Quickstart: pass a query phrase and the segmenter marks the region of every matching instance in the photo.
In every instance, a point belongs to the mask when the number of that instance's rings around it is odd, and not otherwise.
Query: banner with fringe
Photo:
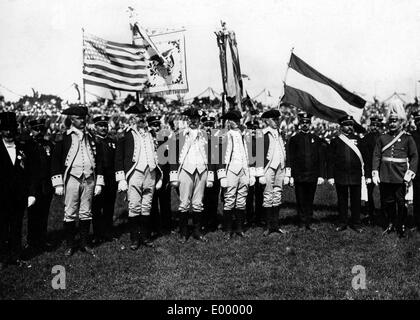
[[[147,62],[146,66],[147,72],[147,80],[144,85],[144,90],[140,93],[145,94],[172,94],[187,93],[189,89],[188,87],[185,44],[184,30],[174,31],[170,31],[165,33],[149,34],[142,36],[145,32],[136,23],[133,32],[133,41],[135,45],[139,45],[143,47],[141,54]]]

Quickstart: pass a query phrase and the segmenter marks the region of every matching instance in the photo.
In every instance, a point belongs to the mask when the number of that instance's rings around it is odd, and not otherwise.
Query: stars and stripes
[[[112,90],[133,91],[139,91],[143,89],[145,84],[148,79],[147,72],[147,62],[144,57],[145,47],[140,45],[125,44],[111,41],[107,41],[98,37],[86,33],[83,40],[84,56],[84,64],[83,73],[84,83],[104,87]]]
[[[358,96],[350,92],[340,85],[323,75],[292,53],[290,58],[289,67],[286,80],[284,86],[284,95],[281,102],[290,104],[303,109],[312,114],[318,117],[332,122],[336,122],[344,116],[349,115],[353,117],[356,122],[360,124],[363,111],[366,101]]]

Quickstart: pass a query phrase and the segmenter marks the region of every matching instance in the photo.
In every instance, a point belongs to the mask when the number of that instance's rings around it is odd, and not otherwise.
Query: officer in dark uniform
[[[220,183],[218,179],[215,179],[212,187],[205,189],[203,202],[204,206],[204,211],[202,217],[204,221],[202,221],[202,226],[208,231],[213,231],[217,230],[219,223],[218,214],[218,210],[220,187]],[[220,136],[220,131],[215,129],[215,124],[216,118],[208,116],[201,117],[201,122],[208,136],[209,141],[208,146],[208,150],[209,156],[211,160],[211,164],[216,164],[216,160],[214,156],[217,154],[216,147],[216,143],[211,143],[218,141],[214,137]]]
[[[405,236],[405,223],[407,211],[405,205],[405,197],[409,186],[416,174],[418,166],[418,155],[416,143],[411,135],[402,130],[402,123],[405,119],[405,111],[402,106],[395,105],[388,115],[388,132],[381,135],[377,141],[374,151],[372,166],[372,180],[376,185],[380,184],[381,204],[382,209],[388,220],[388,226],[384,234],[390,233],[396,230],[400,238]]]
[[[169,154],[169,146],[167,142],[170,135],[170,130],[161,130],[161,116],[155,114],[147,117],[147,121],[150,133],[152,134],[157,150],[157,154],[159,165],[162,171],[162,188],[154,192],[151,215],[152,219],[152,228],[156,234],[167,234],[171,232],[172,226],[171,199],[171,190],[169,182],[169,178],[170,166],[169,161],[167,161]]]
[[[417,226],[417,231],[420,232],[420,179],[417,174],[413,181],[413,211],[415,222],[416,228]],[[411,133],[416,143],[417,151],[419,154],[420,146],[420,110],[416,110],[412,115],[413,118],[416,126],[416,130],[415,131]],[[418,168],[417,171],[418,173]]]
[[[265,223],[265,219],[263,216],[264,211],[262,206],[263,202],[263,192],[264,188],[257,179],[254,185],[249,187],[246,209],[246,225],[249,227],[253,225],[259,225]],[[260,129],[260,122],[256,119],[248,121],[245,124],[247,128],[247,134],[245,135],[246,139],[250,139],[251,147],[249,148],[250,152],[255,159],[256,155],[256,145],[258,141],[262,141],[263,135]]]
[[[46,119],[35,119],[30,121],[29,122],[29,127],[31,139],[29,142],[36,150],[36,154],[40,156],[38,169],[39,178],[35,196],[37,200],[34,205],[28,208],[28,227],[27,242],[28,246],[26,249],[29,255],[49,249],[51,246],[47,241],[47,231],[49,210],[54,190],[51,184],[50,176],[51,166],[51,156],[54,145],[51,141],[45,139],[46,129]]]
[[[294,183],[298,217],[298,227],[304,225],[307,230],[312,230],[310,225],[313,213],[313,205],[315,193],[317,185],[324,183],[325,171],[325,150],[323,141],[317,136],[310,132],[311,120],[312,115],[301,111],[298,115],[299,121],[298,132],[290,138],[287,144],[286,149],[287,154],[286,159],[286,167],[290,168],[291,174],[292,186]]]
[[[117,184],[115,180],[115,172],[114,168],[116,143],[115,139],[109,135],[109,125],[110,117],[102,115],[93,118],[93,122],[95,126],[95,143],[101,158],[103,173],[105,184],[101,193],[93,198],[92,207],[93,243],[98,244],[105,241],[111,241],[113,237],[113,219],[115,203],[117,188]]]
[[[22,226],[25,208],[33,206],[36,202],[36,190],[38,183],[38,155],[35,154],[35,150],[17,141],[18,126],[15,112],[4,112],[0,114],[0,134],[1,138],[0,145],[0,203],[1,207],[0,212],[0,271],[9,264],[18,264],[21,257]]]
[[[354,230],[359,233],[363,231],[360,225],[361,197],[362,164],[359,157],[351,147],[343,141],[340,137],[344,136],[344,138],[349,140],[360,149],[360,139],[355,133],[354,127],[355,123],[351,116],[345,116],[339,120],[341,132],[340,136],[333,138],[328,149],[328,166],[327,170],[328,182],[332,185],[336,184],[336,189],[338,201],[338,207],[340,219],[340,223],[335,231],[342,231],[347,229],[348,224]],[[351,219],[349,224],[348,217],[348,202],[350,196]],[[363,157],[363,151],[359,150]]]
[[[365,175],[367,184],[368,196],[367,208],[368,220],[368,224],[373,226],[375,222],[375,206],[373,196],[373,191],[375,186],[371,180],[371,170],[373,154],[377,139],[381,136],[381,131],[383,118],[378,115],[374,115],[370,117],[370,121],[369,132],[362,138],[361,142],[365,151],[366,158],[365,169]]]

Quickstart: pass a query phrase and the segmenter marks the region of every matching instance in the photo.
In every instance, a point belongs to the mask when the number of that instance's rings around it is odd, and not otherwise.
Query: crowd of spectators
[[[61,110],[65,109],[70,105],[59,97],[50,95],[38,95],[33,97],[26,96],[15,102],[5,101],[4,97],[0,96],[0,111],[13,111],[17,113],[19,124],[23,128],[31,119],[46,118],[48,127],[48,134],[53,138],[66,130],[66,116],[61,116]],[[194,106],[200,109],[204,115],[216,118],[216,128],[221,127],[222,123],[219,119],[222,113],[221,102],[216,98],[211,101],[209,97],[196,98],[185,101],[181,99],[169,100],[159,96],[151,96],[140,99],[142,103],[151,110],[151,115],[161,115],[162,129],[178,130],[186,125],[182,112],[187,108]],[[125,114],[124,110],[137,101],[129,94],[124,100],[109,100],[101,99],[87,104],[91,118],[97,115],[106,115],[111,118],[110,125],[112,133],[117,134],[123,131],[130,122],[130,116]],[[281,120],[281,130],[287,139],[296,131],[298,120],[298,107],[280,104]],[[312,131],[319,136],[329,141],[338,131],[339,127],[337,124],[314,117],[312,125]],[[361,124],[366,129],[369,124],[369,118],[373,115],[384,116],[386,111],[386,103],[375,101],[367,106],[363,112]],[[243,122],[244,128],[247,122],[258,121],[258,116],[270,107],[260,104],[262,103],[245,103]],[[418,102],[416,98],[414,103],[405,104],[406,111],[409,116],[413,110],[418,108]],[[406,129],[410,130],[414,127],[413,123],[409,120],[406,124]],[[264,125],[260,123],[260,129]]]

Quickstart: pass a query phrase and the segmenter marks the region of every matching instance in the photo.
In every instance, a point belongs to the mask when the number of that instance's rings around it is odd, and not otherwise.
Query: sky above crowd
[[[82,29],[107,40],[131,43],[127,6],[136,8],[141,26],[148,29],[185,28],[186,48],[189,91],[184,98],[191,98],[210,86],[220,93],[222,86],[218,50],[214,32],[220,29],[220,20],[227,21],[227,27],[236,33],[242,73],[248,75],[250,79],[244,79],[244,86],[252,98],[266,88],[276,100],[283,94],[283,84],[291,49],[297,55],[319,71],[370,101],[375,94],[381,99],[385,99],[394,92],[403,93],[402,97],[411,102],[416,92],[420,96],[420,43],[418,33],[420,29],[420,1],[415,0],[190,0],[24,0],[1,0],[0,5],[0,86],[0,93],[10,100],[15,101],[20,97],[8,91],[5,87],[19,94],[32,94],[31,87],[42,93],[57,94],[71,101],[77,99],[76,91],[70,87],[74,83],[82,84]],[[89,92],[109,97],[107,90],[87,86]],[[87,94],[88,101],[96,98]]]

